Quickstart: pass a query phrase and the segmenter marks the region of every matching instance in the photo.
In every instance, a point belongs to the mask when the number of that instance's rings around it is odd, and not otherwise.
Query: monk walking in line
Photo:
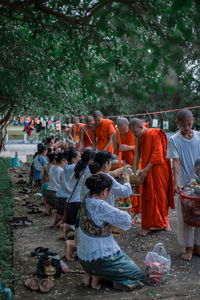
[[[80,138],[80,152],[84,151],[86,149],[92,149],[93,141],[93,136],[92,131],[94,123],[94,118],[92,116],[88,116],[86,119],[86,125],[82,126],[80,129],[80,134],[79,132]]]
[[[120,118],[117,123],[118,128],[114,134],[113,138],[114,146],[115,153],[118,155],[118,161],[122,160],[121,159],[131,166],[133,166],[134,155],[135,151],[135,138],[134,134],[130,131],[129,126],[129,121],[125,118]],[[131,195],[132,213],[133,211],[135,217],[137,215],[142,212],[141,211],[141,196],[135,196]],[[142,195],[142,186],[137,189],[138,194]],[[140,223],[142,221],[138,217],[136,223]]]
[[[163,229],[166,231],[170,231],[168,216],[169,208],[175,209],[174,196],[173,178],[170,159],[167,158],[167,138],[165,132],[161,129],[148,129],[145,127],[140,119],[134,118],[130,121],[130,129],[139,140],[138,145],[142,161],[142,170],[140,174],[140,180],[143,185],[142,198],[142,230],[139,235],[146,235],[153,229]]]
[[[113,138],[115,153],[119,156],[117,157],[121,156],[120,158],[126,162],[128,164],[132,166],[133,164],[134,153],[135,147],[135,138],[133,134],[129,129],[129,121],[125,118],[120,118],[117,123],[118,127],[118,128],[114,134],[113,137]]]
[[[73,123],[74,123],[70,129],[70,132],[69,132],[73,138],[73,140],[76,144],[76,148],[80,149],[79,148],[79,138],[80,128],[85,125],[82,123],[80,123],[80,121],[78,117],[74,117],[73,119]]]
[[[93,115],[95,123],[95,127],[93,133],[94,138],[93,139],[93,147],[96,148],[97,146],[98,151],[102,151],[105,150],[111,152],[113,155],[114,151],[113,142],[112,138],[115,131],[115,126],[114,122],[108,119],[103,119],[103,115],[99,110],[95,111]]]

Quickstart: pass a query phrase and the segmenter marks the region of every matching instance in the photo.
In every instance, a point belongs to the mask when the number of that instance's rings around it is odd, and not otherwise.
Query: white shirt
[[[71,177],[75,168],[76,164],[66,164],[64,168],[64,170],[62,176],[61,184],[58,191],[57,190],[56,196],[59,197],[63,197],[68,198],[71,194],[71,188],[72,188],[69,184],[70,177]]]
[[[53,165],[50,169],[49,173],[50,179],[49,184],[47,188],[49,190],[58,191],[59,187],[60,189],[61,179],[61,175],[63,172],[63,168],[59,167],[61,166]]]
[[[106,202],[113,206],[114,206],[114,196],[116,196],[122,198],[128,198],[133,193],[132,190],[130,183],[126,183],[122,185],[123,184],[118,183],[110,174],[106,173],[104,174],[108,175],[112,180],[112,182],[111,193],[109,197]]]
[[[194,135],[193,135],[192,139],[189,140],[184,138],[180,132],[178,132],[172,136],[170,138],[168,142],[168,149],[167,154],[168,158],[172,159],[175,158],[179,158],[180,162],[179,185],[183,186],[187,185],[190,181],[191,179],[195,177],[195,173],[194,166],[195,162],[200,155],[200,132],[196,131],[193,131]]]
[[[102,258],[107,257],[114,254],[120,250],[119,246],[115,240],[112,234],[107,237],[103,237],[99,238],[86,235],[79,226],[77,233],[77,250],[78,256],[81,260],[88,261],[97,260],[98,258]],[[86,207],[89,213],[92,220],[97,226],[101,226],[105,222],[118,227],[123,230],[127,230],[131,228],[132,221],[130,215],[126,212],[114,207],[110,205],[106,201],[99,199],[86,197],[85,202],[86,200]]]

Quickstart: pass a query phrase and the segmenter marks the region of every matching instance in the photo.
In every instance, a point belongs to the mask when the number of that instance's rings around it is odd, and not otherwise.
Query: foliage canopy
[[[69,0],[64,3],[60,0],[32,0],[16,1],[0,0],[0,11],[1,17],[0,28],[0,107],[2,113],[1,126],[13,115],[27,113],[41,115],[59,112],[63,114],[85,114],[96,106],[106,114],[129,114],[157,109],[174,108],[197,103],[199,95],[199,60],[200,12],[199,1],[191,0],[172,0],[165,2],[161,0],[96,0],[92,1]]]

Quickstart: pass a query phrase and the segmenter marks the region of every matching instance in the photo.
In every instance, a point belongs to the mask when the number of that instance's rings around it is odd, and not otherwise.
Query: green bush
[[[3,288],[8,287],[13,289],[13,283],[14,277],[12,261],[13,263],[13,241],[12,230],[10,227],[10,221],[12,214],[12,209],[14,200],[11,193],[11,183],[10,179],[8,175],[8,169],[10,166],[10,158],[0,158],[0,216],[0,280],[2,284]],[[1,294],[0,297],[2,299],[7,298]]]

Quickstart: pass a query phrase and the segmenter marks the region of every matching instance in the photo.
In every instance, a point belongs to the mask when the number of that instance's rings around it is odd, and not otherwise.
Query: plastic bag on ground
[[[170,255],[167,254],[164,245],[161,243],[157,243],[154,247],[152,252],[148,252],[145,259],[146,267],[146,280],[147,284],[152,285],[158,285],[164,282],[168,276],[170,271],[171,264],[171,260]]]

